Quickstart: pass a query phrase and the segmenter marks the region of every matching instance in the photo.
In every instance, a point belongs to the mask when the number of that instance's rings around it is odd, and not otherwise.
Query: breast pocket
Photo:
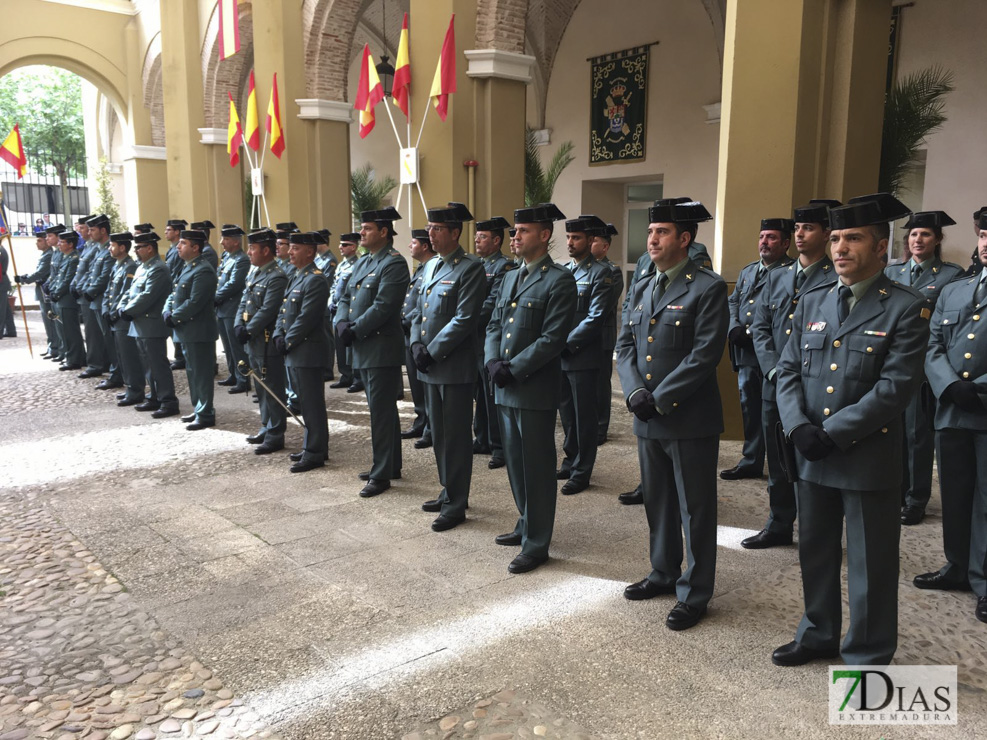
[[[823,360],[823,355],[827,342],[827,334],[821,333],[806,333],[802,335],[801,348],[801,374],[805,377],[814,378],[820,376]]]
[[[847,376],[866,382],[875,382],[878,378],[887,354],[890,340],[886,337],[880,337],[865,335],[849,335],[846,339],[848,348],[847,371]]]
[[[447,316],[451,316],[455,314],[456,308],[458,301],[458,292],[454,286],[443,286],[439,289],[438,302],[438,313]]]
[[[944,339],[947,344],[953,333],[960,322],[960,311],[943,311],[940,320],[940,328]]]
[[[673,350],[688,350],[692,347],[694,336],[695,315],[685,311],[671,311],[666,309],[662,314],[659,320],[656,335],[656,340],[662,348]]]
[[[577,294],[576,313],[582,315],[587,314],[589,309],[589,304],[590,300],[589,295],[589,289],[585,287],[580,287]]]
[[[538,299],[532,298],[519,302],[519,323],[521,327],[525,329],[540,330],[543,323],[545,311],[545,301]]]

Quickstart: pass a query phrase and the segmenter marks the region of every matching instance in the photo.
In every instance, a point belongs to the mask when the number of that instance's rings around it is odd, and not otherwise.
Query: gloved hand
[[[22,281],[22,276],[20,275],[15,275],[14,278],[14,282],[19,285]]]
[[[288,348],[285,341],[284,337],[282,335],[274,336],[273,342],[277,351],[282,355],[288,355]]]
[[[650,392],[645,391],[636,393],[628,400],[628,406],[631,412],[642,422],[646,422],[659,415],[655,403],[654,398]]]
[[[420,372],[427,373],[429,369],[436,361],[430,354],[424,344],[419,341],[411,345],[411,350],[414,362]]]
[[[823,459],[831,453],[835,446],[828,434],[820,427],[810,424],[804,424],[795,428],[790,434],[790,438],[797,449],[807,461],[818,461]]]
[[[959,380],[946,387],[942,394],[942,399],[947,400],[966,411],[976,413],[983,413],[985,409],[978,395],[977,385],[973,382],[968,380]]]
[[[163,314],[163,318],[166,325],[171,328],[175,328],[176,324],[173,318],[171,311],[165,311]]]
[[[347,321],[341,321],[336,326],[337,336],[342,344],[347,347],[350,347],[356,338],[356,334],[353,328],[353,322]]]
[[[111,310],[107,316],[108,323],[113,326],[119,321],[120,317],[120,312],[117,310]]]
[[[56,315],[53,311],[49,310],[47,313],[48,318],[52,320],[56,320]]]
[[[117,311],[118,318],[122,319],[126,321],[133,321],[133,317],[129,314],[124,311]]]
[[[731,343],[738,347],[744,347],[753,346],[753,340],[744,327],[738,326],[730,330],[728,337]]]
[[[72,297],[77,299],[81,298],[81,294],[80,293],[76,288],[72,287],[70,289],[70,293]]]
[[[95,298],[91,293],[87,292],[83,292],[82,296],[85,300],[89,301],[93,301],[96,299]]]
[[[101,314],[103,321],[107,324],[112,325],[110,321],[110,314],[108,313],[103,313]]]
[[[515,382],[516,378],[512,373],[508,362],[503,360],[496,360],[487,365],[490,373],[491,379],[497,387],[503,388]]]
[[[239,324],[234,326],[234,334],[237,340],[244,344],[246,344],[250,339],[250,335],[245,325]]]

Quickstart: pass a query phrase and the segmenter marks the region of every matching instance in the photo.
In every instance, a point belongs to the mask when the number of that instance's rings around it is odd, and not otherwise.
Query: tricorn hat
[[[475,224],[476,231],[490,231],[506,229],[510,227],[510,223],[504,218],[500,216],[495,216],[488,220],[478,221]]]
[[[541,203],[534,206],[516,209],[514,215],[515,223],[547,223],[564,220],[566,217],[554,203]]]

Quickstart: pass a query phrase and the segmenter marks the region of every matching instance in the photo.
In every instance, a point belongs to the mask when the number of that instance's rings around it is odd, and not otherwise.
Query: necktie
[[[665,273],[660,273],[657,278],[652,293],[652,303],[654,307],[664,294],[668,281],[668,277]]]
[[[754,285],[755,287],[759,284],[766,272],[766,271],[763,265],[759,266],[755,276]]]
[[[975,296],[975,301],[977,305],[983,304],[986,298],[987,300],[987,276],[981,278]]]
[[[842,284],[839,289],[838,308],[838,317],[841,326],[845,321],[850,311],[848,302],[852,294],[851,288]]]
[[[911,268],[911,280],[910,285],[914,286],[918,281],[921,275],[922,270],[921,266],[917,264],[913,264]]]
[[[795,285],[795,289],[797,293],[803,286],[807,278],[807,273],[803,270],[798,270],[796,276]]]

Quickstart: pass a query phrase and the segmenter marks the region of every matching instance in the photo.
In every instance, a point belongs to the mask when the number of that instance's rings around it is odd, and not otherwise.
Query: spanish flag
[[[383,88],[374,64],[372,56],[369,51],[369,46],[365,45],[355,104],[354,107],[359,111],[360,123],[359,136],[364,139],[374,127],[375,123],[374,106],[382,100],[384,96]]]
[[[222,62],[240,50],[240,42],[238,24],[238,0],[219,0],[218,6],[219,12],[219,57]]]
[[[254,72],[251,70],[249,78],[249,83],[246,114],[246,124],[244,133],[247,146],[255,151],[259,151],[261,147],[259,125],[259,120],[256,95]]]
[[[408,26],[408,14],[405,13],[400,37],[392,90],[392,97],[395,103],[405,115],[409,116],[409,106],[408,102],[410,81],[409,33]]]
[[[267,115],[266,124],[266,128],[270,135],[270,148],[273,154],[280,159],[285,149],[285,140],[284,133],[281,122],[277,80],[276,72],[273,77],[273,85]]]
[[[23,145],[19,131],[19,125],[15,124],[13,128],[0,147],[0,159],[3,159],[16,169],[19,180],[22,178],[26,172],[27,160],[23,149]]]
[[[232,96],[229,92],[230,108],[228,128],[228,151],[231,167],[236,167],[239,162],[239,149],[243,142],[243,132],[238,114]]]
[[[429,95],[438,115],[442,121],[446,121],[448,110],[448,96],[456,91],[456,59],[454,29],[454,14],[453,14],[443,43],[435,74]]]

